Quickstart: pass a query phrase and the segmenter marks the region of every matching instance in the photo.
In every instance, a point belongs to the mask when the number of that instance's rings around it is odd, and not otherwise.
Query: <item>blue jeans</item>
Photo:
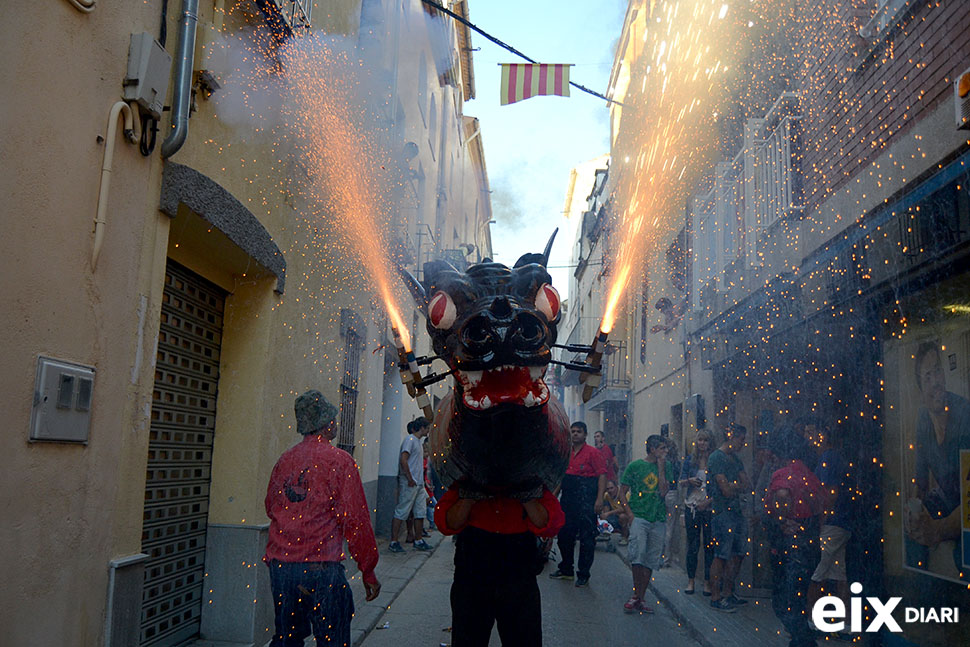
[[[793,538],[789,537],[779,538],[772,546],[773,587],[772,606],[775,613],[789,633],[790,637],[789,647],[815,647],[816,641],[807,624],[811,611],[807,606],[807,597],[811,576],[820,557],[819,542],[813,538],[819,536],[819,527],[817,523],[807,523],[804,529]]]
[[[561,504],[565,518],[565,522],[557,537],[561,560],[558,568],[563,574],[574,575],[574,553],[576,540],[579,539],[579,552],[578,567],[575,572],[580,577],[589,578],[591,566],[594,560],[595,540],[597,533],[597,523],[594,507],[597,491],[597,478],[567,475],[563,478]]]
[[[708,581],[710,577],[710,568],[714,558],[714,544],[711,534],[710,524],[712,515],[711,511],[692,511],[690,507],[685,507],[684,512],[685,525],[687,540],[686,567],[688,579],[695,579],[698,563],[698,554],[703,534],[704,570],[704,580]]]
[[[332,645],[349,646],[351,642],[351,621],[354,611],[352,592],[346,579],[343,565],[337,562],[280,562],[275,560],[268,563],[275,610],[275,634],[271,642],[271,647],[303,647],[305,638],[312,632],[319,645]]]

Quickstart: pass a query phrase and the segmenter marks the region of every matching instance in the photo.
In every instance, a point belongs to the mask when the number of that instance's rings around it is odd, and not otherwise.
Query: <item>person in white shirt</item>
[[[414,549],[424,551],[432,548],[423,538],[423,525],[427,510],[424,483],[424,458],[422,441],[431,428],[427,419],[421,417],[408,423],[409,436],[403,441],[399,458],[399,496],[392,523],[389,551],[397,553],[405,552],[398,539],[402,524],[413,514],[414,522]]]

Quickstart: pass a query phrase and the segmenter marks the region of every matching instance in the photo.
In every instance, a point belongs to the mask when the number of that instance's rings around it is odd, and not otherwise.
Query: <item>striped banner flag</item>
[[[536,96],[543,95],[569,96],[569,64],[530,64],[502,64],[500,101],[501,105],[506,105]]]

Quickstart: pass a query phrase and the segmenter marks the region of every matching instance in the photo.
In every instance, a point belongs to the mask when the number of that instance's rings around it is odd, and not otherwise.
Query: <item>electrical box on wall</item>
[[[29,437],[31,441],[53,441],[87,443],[89,433],[95,368],[71,362],[40,356],[38,362]]]
[[[970,69],[966,69],[954,82],[954,96],[956,127],[959,129],[970,129]]]
[[[130,44],[127,75],[124,81],[124,100],[134,101],[154,118],[159,120],[166,99],[171,67],[171,56],[149,33],[132,34]]]

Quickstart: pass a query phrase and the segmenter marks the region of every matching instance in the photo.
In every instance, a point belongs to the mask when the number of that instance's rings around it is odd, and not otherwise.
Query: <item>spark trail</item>
[[[327,220],[335,223],[345,244],[359,259],[407,349],[412,348],[407,326],[402,316],[395,288],[398,282],[391,266],[389,236],[394,208],[396,183],[392,158],[383,142],[386,134],[378,119],[368,108],[369,96],[362,80],[363,73],[361,61],[320,39],[302,38],[284,52],[281,59],[287,82],[286,110],[290,125],[298,134],[298,154],[309,180],[304,194],[314,212],[333,214]]]
[[[712,111],[715,79],[728,68],[734,25],[728,18],[729,6],[720,0],[679,0],[640,8],[647,16],[631,28],[632,81],[623,100],[623,110],[631,113],[622,120],[623,125],[637,124],[635,132],[621,132],[615,141],[623,145],[614,152],[614,168],[620,169],[614,190],[618,216],[616,235],[617,258],[606,300],[600,331],[609,333],[615,324],[622,298],[633,278],[640,276],[645,258],[664,234],[666,216],[681,205],[689,192],[684,172],[700,157],[710,153],[717,139],[704,132]]]

